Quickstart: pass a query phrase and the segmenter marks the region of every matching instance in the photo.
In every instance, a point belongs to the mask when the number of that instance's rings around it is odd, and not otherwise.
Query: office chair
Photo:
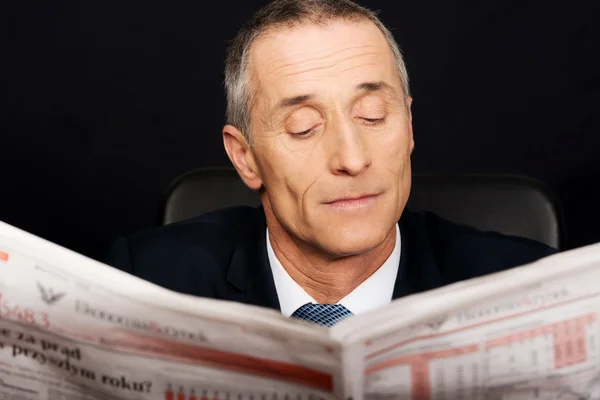
[[[541,182],[520,176],[506,175],[462,175],[414,174],[411,193],[406,207],[412,211],[430,211],[448,220],[485,231],[492,231],[529,238],[559,249],[561,244],[563,229],[562,216],[558,202],[554,196]],[[196,216],[221,208],[242,205],[259,206],[260,202],[258,193],[247,188],[232,167],[210,167],[191,171],[179,177],[170,185],[163,205],[162,224],[172,223]]]

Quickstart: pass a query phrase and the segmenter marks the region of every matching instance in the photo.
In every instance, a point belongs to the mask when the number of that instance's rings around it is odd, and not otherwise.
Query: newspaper
[[[598,313],[600,309],[600,244],[551,256],[529,265],[396,300],[376,311],[347,319],[330,329],[286,318],[276,311],[237,303],[193,297],[172,292],[65,249],[0,222],[0,400],[38,400],[146,399],[179,400],[477,399],[600,399],[600,353]]]

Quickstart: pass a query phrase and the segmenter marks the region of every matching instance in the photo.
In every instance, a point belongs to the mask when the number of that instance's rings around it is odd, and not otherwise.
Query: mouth
[[[339,198],[325,203],[324,204],[332,208],[342,210],[351,210],[367,208],[373,205],[380,194],[366,194],[364,195],[352,196]]]

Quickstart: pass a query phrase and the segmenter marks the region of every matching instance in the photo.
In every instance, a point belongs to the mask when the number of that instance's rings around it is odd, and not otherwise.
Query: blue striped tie
[[[341,304],[321,304],[307,303],[296,310],[290,317],[304,320],[329,327],[354,314]]]

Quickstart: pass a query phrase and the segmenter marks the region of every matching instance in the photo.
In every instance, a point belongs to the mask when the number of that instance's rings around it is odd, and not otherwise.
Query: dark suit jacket
[[[279,309],[279,303],[266,251],[266,224],[263,208],[236,207],[214,212],[182,222],[165,226],[117,240],[111,251],[107,262],[115,267],[172,290],[198,296],[223,299]],[[449,222],[429,213],[413,213],[405,210],[399,222],[401,234],[401,260],[393,294],[394,298],[432,289],[458,281],[499,271],[527,263],[551,254],[557,250],[530,240],[493,233],[485,233]]]

